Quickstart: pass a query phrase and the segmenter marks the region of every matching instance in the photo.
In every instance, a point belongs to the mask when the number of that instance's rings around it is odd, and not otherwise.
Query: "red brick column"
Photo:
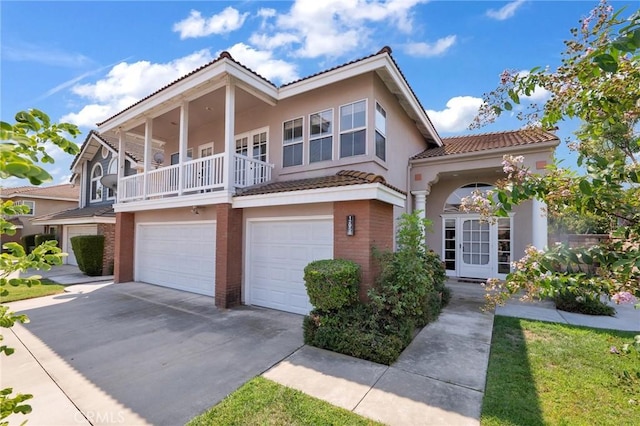
[[[114,273],[114,266],[115,244],[115,224],[98,224],[98,235],[104,235],[105,238],[103,260],[103,275],[110,275]]]
[[[216,209],[216,261],[215,294],[215,305],[221,308],[227,308],[241,304],[242,272],[242,246],[243,224],[243,209],[233,209],[231,204],[217,204]]]
[[[393,250],[393,205],[376,200],[357,200],[357,201],[334,202],[334,258],[352,260],[360,265],[362,274],[359,296],[362,301],[367,301],[367,291],[374,286],[378,271],[377,264],[372,254],[372,247],[382,250]],[[348,215],[355,215],[355,236],[346,236],[346,223]]]
[[[124,213],[120,212],[116,214],[115,237],[114,264],[114,283],[121,283],[134,280],[134,247],[135,237],[134,233],[135,229],[135,217],[134,213]]]

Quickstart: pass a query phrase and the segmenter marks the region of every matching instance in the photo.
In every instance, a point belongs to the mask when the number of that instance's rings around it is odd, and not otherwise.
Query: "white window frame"
[[[99,202],[103,200],[103,186],[100,180],[104,175],[104,172],[101,163],[97,162],[91,169],[90,178],[91,176],[90,185],[90,202]],[[101,168],[100,169],[100,174],[98,177],[94,177],[94,173],[97,167]],[[93,183],[96,182],[96,193],[94,198]]]
[[[34,216],[35,214],[35,201],[29,200],[19,200],[14,203],[14,205],[25,205],[29,206],[30,210],[28,213],[24,213],[19,215],[20,216]]]
[[[267,126],[261,128],[253,129],[247,132],[242,133],[234,136],[235,146],[235,153],[240,154],[238,151],[238,141],[244,138],[247,138],[246,153],[240,155],[245,155],[250,158],[256,160],[264,161],[268,163],[269,159],[269,127]],[[254,136],[262,134],[262,133],[266,133],[266,139],[265,144],[266,148],[265,153],[265,159],[261,160],[254,155],[254,150],[257,146],[254,142]]]
[[[212,156],[215,154],[214,150],[215,146],[213,141],[209,142],[198,146],[198,158],[203,158],[208,156]],[[205,150],[209,148],[211,148],[211,153],[212,154],[203,156],[202,153],[203,149]]]
[[[117,175],[118,171],[118,167],[117,164],[118,160],[117,157],[113,157],[109,163],[107,174],[115,174]],[[116,197],[116,193],[111,188],[107,188],[107,200],[115,200]],[[112,173],[112,166],[114,166],[115,164],[115,169]],[[109,195],[112,194],[111,196]]]
[[[381,102],[375,101],[374,122],[374,153],[376,157],[382,161],[386,162],[386,157],[387,149],[386,151],[387,143],[386,127],[387,123],[387,114],[386,109],[379,103]],[[377,144],[377,137],[376,133],[380,134],[384,140],[384,147],[383,158],[378,155]],[[378,107],[383,112],[380,115],[384,121],[384,129],[380,129],[378,126],[378,113],[379,115]]]
[[[305,164],[305,156],[304,141],[305,137],[304,124],[304,115],[299,117],[293,118],[282,122],[282,148],[283,146],[282,155],[282,167],[284,168],[300,166]],[[284,148],[287,147],[296,145],[301,144],[302,150],[301,163],[297,164],[285,165],[284,158]],[[289,141],[285,139],[285,124],[290,122],[294,122],[301,119],[301,135],[299,139],[294,138]]]
[[[329,108],[324,110],[323,110],[309,114],[308,139],[308,145],[309,164],[316,163],[324,161],[332,161],[334,157],[334,146],[335,114],[334,108]],[[312,142],[317,141],[324,139],[330,137],[331,139],[331,158],[324,160],[323,159],[312,161],[311,156],[311,146]],[[326,133],[322,133],[322,131],[316,135],[311,135],[312,129],[312,116],[319,115],[322,119],[322,114],[329,113],[330,115],[330,131]]]
[[[368,98],[357,100],[346,104],[340,105],[338,109],[338,114],[339,118],[338,123],[338,139],[339,158],[346,158],[364,155],[367,155],[368,149],[367,145],[368,111]],[[365,106],[364,114],[365,120],[364,126],[356,127],[349,128],[348,130],[342,130],[342,108],[347,106],[351,106],[362,102],[364,102]],[[364,130],[365,139],[364,144],[365,149],[364,153],[345,156],[342,156],[342,135],[350,133],[355,133],[360,131]]]
[[[188,148],[187,151],[187,161],[192,160],[193,158],[193,148]],[[179,160],[179,151],[171,154],[169,159],[170,161],[170,165],[180,164],[179,163],[179,162],[174,163],[172,162],[172,158],[177,155]]]
[[[101,155],[103,159],[106,159],[109,155],[109,151],[107,147],[103,145],[101,149]]]

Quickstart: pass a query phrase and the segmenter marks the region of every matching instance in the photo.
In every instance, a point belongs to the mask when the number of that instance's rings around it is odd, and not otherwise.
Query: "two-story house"
[[[47,228],[60,236],[61,249],[68,254],[63,263],[77,265],[77,261],[70,242],[72,237],[83,235],[105,235],[105,247],[103,259],[103,273],[107,275],[112,274],[113,270],[115,241],[115,225],[116,219],[113,207],[116,197],[115,186],[105,186],[105,176],[111,175],[116,178],[118,166],[117,141],[110,140],[92,130],[87,136],[71,165],[72,176],[70,180],[79,194],[74,208],[37,217],[33,222]],[[125,175],[135,174],[137,163],[134,144],[131,151],[125,154]]]
[[[79,189],[73,185],[69,184],[61,184],[63,185],[43,186],[25,186],[10,188],[0,188],[0,197],[3,200],[11,200],[14,204],[21,205],[25,205],[29,208],[28,212],[8,219],[16,226],[17,232],[12,236],[6,234],[2,234],[2,244],[9,242],[20,242],[21,237],[27,235],[48,233],[55,234],[56,228],[48,229],[50,228],[35,221],[38,216],[51,214],[74,208],[77,205],[79,196]]]
[[[542,169],[559,140],[546,132],[516,132],[442,140],[387,48],[380,52],[279,87],[234,60],[227,52],[97,125],[103,139],[117,141],[117,164],[124,165],[129,152],[140,152],[135,175],[127,166],[108,168],[118,175],[115,204],[115,280],[120,283],[136,280],[212,296],[220,308],[242,303],[306,314],[310,308],[302,277],[305,264],[320,258],[350,258],[362,266],[362,296],[374,282],[375,262],[370,248],[393,249],[396,217],[417,208],[433,220],[436,232],[428,237],[428,244],[442,255],[451,276],[485,277],[506,273],[512,259],[520,255],[528,243],[546,241],[546,222],[538,204],[526,203],[516,209],[513,216],[493,225],[458,211],[459,198],[474,188],[486,188],[503,175],[501,165],[503,153],[525,153],[532,167]],[[84,198],[93,198],[93,178],[85,180]],[[93,177],[91,162],[83,171]]]

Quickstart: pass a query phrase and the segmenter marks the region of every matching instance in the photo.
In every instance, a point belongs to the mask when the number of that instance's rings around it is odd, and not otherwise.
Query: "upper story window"
[[[332,160],[333,132],[333,128],[332,124],[333,120],[333,110],[330,109],[310,115],[309,142],[309,162],[311,163],[321,161]]]
[[[381,104],[376,103],[375,122],[375,152],[376,156],[384,161],[386,158],[386,111],[379,105]]]
[[[29,211],[26,213],[21,214],[20,216],[34,216],[35,214],[35,203],[34,201],[26,200],[19,200],[14,203],[14,205],[23,205],[28,207]]]
[[[91,190],[90,199],[92,201],[101,201],[102,199],[103,186],[100,180],[103,175],[103,171],[102,167],[100,163],[96,163],[92,168],[91,177],[91,182],[90,186]]]
[[[362,100],[357,102],[345,105],[340,107],[340,158],[365,154],[366,150],[366,100]]]
[[[283,125],[283,167],[302,165],[303,159],[303,118],[297,118],[297,119],[286,121]]]
[[[107,174],[112,174],[117,175],[118,171],[118,163],[117,158],[113,158],[110,162]],[[107,191],[107,199],[115,199],[116,194],[114,189],[112,188],[108,188]]]

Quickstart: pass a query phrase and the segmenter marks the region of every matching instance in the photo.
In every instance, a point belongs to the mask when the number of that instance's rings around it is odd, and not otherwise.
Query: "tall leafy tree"
[[[551,296],[564,289],[576,292],[609,293],[618,301],[626,301],[640,295],[640,142],[639,134],[640,106],[640,11],[616,10],[603,0],[571,32],[571,38],[565,42],[561,65],[554,70],[536,67],[529,72],[504,70],[498,88],[484,95],[484,103],[475,122],[475,127],[491,122],[506,111],[510,111],[537,90],[546,89],[551,95],[543,105],[530,104],[518,114],[530,127],[555,128],[562,120],[579,119],[581,124],[569,146],[577,156],[577,162],[587,173],[579,174],[554,163],[543,175],[533,173],[522,165],[522,158],[506,156],[502,164],[507,177],[498,184],[495,194],[486,199],[477,194],[464,201],[467,209],[484,212],[487,216],[506,215],[513,205],[535,197],[547,203],[549,214],[561,215],[564,210],[612,221],[614,229],[609,240],[588,248],[571,248],[561,244],[548,248],[529,247],[525,257],[514,264],[516,268],[503,283],[490,279],[491,288],[500,290],[493,302],[501,302],[512,294],[524,290],[527,298]]]
[[[55,162],[47,151],[56,147],[72,155],[78,154],[78,145],[67,138],[80,135],[79,129],[74,125],[66,123],[52,123],[49,117],[41,111],[33,109],[19,112],[15,116],[15,123],[0,122],[0,178],[5,179],[15,177],[29,180],[30,184],[37,185],[52,181],[51,175],[38,164]],[[15,274],[31,268],[47,270],[53,265],[62,263],[62,254],[55,241],[48,241],[35,248],[28,256],[20,244],[11,242],[3,244],[0,256],[0,295],[5,296],[7,292],[6,285],[40,285],[39,276],[21,278]],[[32,408],[23,402],[33,398],[30,394],[13,394],[13,388],[0,389],[0,426],[9,424],[3,420],[13,413],[28,414]],[[11,200],[2,200],[0,206],[0,235],[15,235],[16,227],[7,219],[12,216],[28,213],[28,207],[14,204]],[[0,305],[0,328],[10,328],[17,322],[24,323],[29,321],[26,315],[18,315],[10,311],[7,306]],[[16,350],[0,343],[0,355],[10,355]]]

